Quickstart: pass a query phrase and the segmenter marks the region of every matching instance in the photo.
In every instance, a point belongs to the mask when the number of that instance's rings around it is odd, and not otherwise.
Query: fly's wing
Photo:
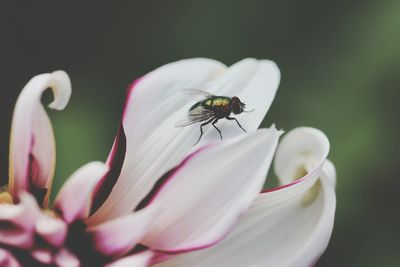
[[[183,89],[182,92],[186,95],[192,98],[200,98],[198,97],[209,98],[214,96],[214,95],[208,92],[198,89],[190,88],[186,88],[188,89]]]
[[[193,124],[201,122],[206,121],[214,117],[214,112],[211,110],[207,109],[203,106],[201,102],[199,102],[192,107],[189,112],[188,115],[187,119],[180,121],[175,124],[176,127],[184,127]]]

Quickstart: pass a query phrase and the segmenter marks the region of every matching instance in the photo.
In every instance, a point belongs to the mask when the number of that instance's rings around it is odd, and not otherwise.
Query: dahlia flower
[[[312,266],[326,248],[332,231],[335,207],[335,169],[328,159],[329,143],[325,135],[317,129],[304,127],[295,129],[286,134],[278,146],[279,137],[283,133],[273,126],[268,129],[258,129],[275,95],[280,79],[279,70],[273,62],[265,60],[245,59],[228,68],[219,62],[208,59],[188,59],[165,65],[141,77],[130,86],[120,126],[106,163],[92,162],[75,172],[65,183],[51,205],[49,203],[55,158],[55,148],[51,124],[40,101],[42,92],[48,88],[53,90],[54,100],[50,108],[63,109],[69,100],[71,89],[68,76],[61,71],[36,76],[26,85],[17,101],[13,117],[10,146],[10,170],[8,187],[0,196],[0,266],[230,266]],[[183,88],[199,88],[221,96],[237,96],[256,111],[239,115],[241,124],[249,133],[245,133],[229,120],[217,122],[224,136],[223,142],[215,129],[204,128],[204,135],[198,144],[193,145],[198,137],[198,126],[178,128],[174,126],[187,112],[193,103],[182,94]],[[275,154],[274,169],[282,185],[276,188],[263,190],[263,185]]]

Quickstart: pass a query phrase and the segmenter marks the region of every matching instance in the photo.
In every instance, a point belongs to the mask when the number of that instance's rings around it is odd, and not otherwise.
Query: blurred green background
[[[282,72],[280,89],[264,123],[266,127],[273,123],[286,130],[305,125],[319,128],[327,134],[331,142],[330,158],[335,164],[338,172],[336,222],[330,245],[317,266],[400,266],[400,221],[399,208],[400,182],[398,162],[400,147],[397,138],[399,134],[400,88],[400,0],[366,1],[286,0],[282,1],[75,1],[0,1],[1,48],[0,133],[0,175],[4,182],[7,176],[7,155],[9,132],[13,106],[20,90],[31,77],[40,73],[63,69],[69,73],[73,84],[73,97],[65,112],[50,112],[57,136],[58,158],[56,184],[57,189],[71,172],[88,161],[105,160],[118,125],[127,86],[134,79],[159,66],[182,58],[207,57],[217,59],[229,65],[245,57],[267,58],[276,61]]]

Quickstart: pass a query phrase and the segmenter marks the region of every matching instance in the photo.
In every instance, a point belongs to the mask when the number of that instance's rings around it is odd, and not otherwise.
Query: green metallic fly
[[[203,126],[211,123],[218,132],[220,136],[221,140],[223,140],[222,134],[220,130],[215,124],[221,119],[234,120],[245,133],[246,131],[235,117],[230,117],[231,113],[235,114],[239,114],[243,112],[250,112],[254,110],[245,111],[245,103],[241,102],[239,98],[235,96],[231,97],[223,96],[217,96],[201,90],[197,89],[184,89],[183,91],[191,95],[199,95],[206,98],[194,104],[189,110],[188,115],[188,119],[184,121],[178,123],[174,126],[183,127],[197,123],[203,122],[200,126],[200,135],[198,139],[194,145],[196,145],[200,140],[203,134]]]

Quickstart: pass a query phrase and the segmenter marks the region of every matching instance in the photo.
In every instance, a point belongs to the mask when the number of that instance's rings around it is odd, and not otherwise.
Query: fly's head
[[[239,98],[235,96],[233,98],[232,96],[231,102],[232,112],[235,114],[239,114],[243,112],[245,108],[245,103],[241,102]]]

